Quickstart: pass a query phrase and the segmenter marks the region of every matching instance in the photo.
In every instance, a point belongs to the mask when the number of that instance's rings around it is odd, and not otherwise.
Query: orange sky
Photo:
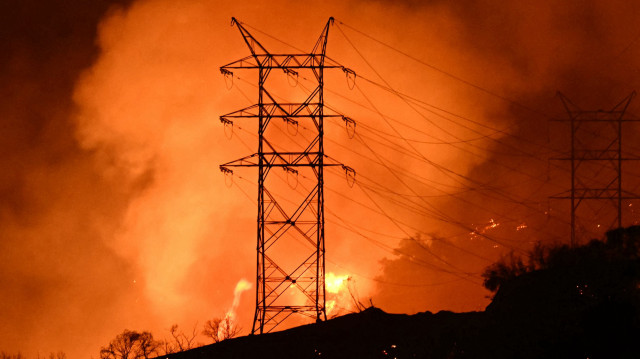
[[[349,285],[363,301],[393,312],[482,310],[488,302],[478,274],[494,260],[512,250],[519,254],[536,241],[568,241],[568,203],[546,199],[569,188],[564,164],[547,160],[567,150],[568,128],[548,120],[567,117],[555,93],[560,90],[582,109],[609,109],[638,87],[640,47],[639,6],[624,2],[545,1],[533,3],[414,1],[249,2],[142,0],[125,7],[103,2],[66,8],[27,2],[5,13],[9,38],[1,72],[4,85],[0,111],[3,125],[0,221],[0,281],[4,292],[0,315],[0,351],[21,352],[30,357],[62,349],[71,357],[97,357],[100,348],[124,329],[149,330],[161,339],[174,322],[187,329],[237,307],[238,320],[245,333],[252,327],[255,281],[256,172],[251,169],[236,170],[232,182],[219,171],[218,165],[256,151],[255,124],[237,122],[231,137],[217,118],[257,101],[254,73],[237,71],[230,90],[218,67],[250,54],[237,29],[228,25],[234,15],[273,53],[297,52],[285,43],[310,51],[330,15],[337,20],[329,33],[328,56],[358,73],[353,90],[342,72],[327,70],[325,103],[356,120],[356,135],[352,139],[340,121],[326,121],[325,153],[357,170],[356,185],[351,188],[340,170],[326,171],[326,271],[351,277]],[[272,92],[284,98],[299,98],[311,84],[302,78],[294,85],[281,73]],[[637,128],[630,124],[625,133],[626,151],[637,154]],[[254,285],[234,304],[235,284],[244,279]],[[635,202],[625,202],[625,225],[636,223]],[[638,172],[630,170],[624,185],[638,193]],[[420,101],[403,99],[379,87],[385,85]],[[612,211],[597,203],[593,210],[606,220]],[[303,138],[312,132],[300,127],[292,140]],[[640,102],[634,100],[628,112],[636,114]],[[349,306],[349,297],[337,295],[341,305]],[[589,230],[602,232],[594,221]],[[412,56],[405,56],[374,39]],[[292,129],[278,123],[283,133]]]

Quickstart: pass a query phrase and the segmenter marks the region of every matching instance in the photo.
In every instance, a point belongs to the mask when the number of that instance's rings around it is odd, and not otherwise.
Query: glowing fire
[[[485,233],[489,230],[497,228],[501,224],[497,222],[492,218],[491,218],[489,222],[483,226],[481,227],[476,226],[474,231],[470,232],[471,238],[472,240],[477,238],[481,235]]]
[[[349,276],[347,275],[338,276],[330,272],[325,275],[325,281],[326,291],[329,293],[333,293],[335,294],[340,292],[340,290],[344,289],[345,285],[345,281],[349,280]]]
[[[238,281],[234,290],[234,298],[231,307],[225,314],[223,318],[219,319],[219,325],[217,331],[217,337],[220,338],[226,339],[225,335],[225,331],[232,332],[234,328],[237,328],[236,317],[236,311],[240,303],[241,296],[243,292],[248,290],[252,288],[252,283],[244,279]]]
[[[330,272],[325,274],[325,286],[327,295],[326,306],[327,315],[337,314],[339,310],[347,307],[349,298],[349,289],[347,283],[352,279],[347,275],[338,275]]]
[[[248,290],[252,288],[252,283],[243,278],[237,283],[234,292],[234,297],[231,308],[227,312],[225,315],[225,318],[231,318],[231,319],[235,318],[235,311],[239,305],[241,296],[243,292]]]

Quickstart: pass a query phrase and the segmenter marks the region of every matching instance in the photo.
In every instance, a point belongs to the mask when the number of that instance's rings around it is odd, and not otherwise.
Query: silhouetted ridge
[[[605,240],[594,240],[578,247],[560,246],[533,249],[529,265],[517,258],[490,266],[485,274],[497,276],[497,290],[492,302],[484,312],[457,313],[441,312],[434,314],[427,312],[411,315],[386,313],[380,309],[372,307],[358,313],[349,314],[323,322],[268,334],[238,338],[166,356],[173,359],[220,358],[508,358],[640,358],[640,347],[637,343],[640,335],[640,226],[608,232]]]
[[[563,353],[568,357],[596,358],[629,357],[640,357],[640,350],[636,344],[640,334],[640,227],[635,226],[608,232],[605,240],[593,240],[583,245],[572,248],[566,245],[547,248],[539,266],[502,283],[486,312],[494,322],[492,336],[513,344],[517,348],[518,356],[531,358]]]

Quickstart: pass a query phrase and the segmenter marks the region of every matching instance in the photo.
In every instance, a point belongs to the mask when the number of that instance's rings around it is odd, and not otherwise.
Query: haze
[[[310,51],[330,15],[337,19],[329,33],[328,56],[356,72],[355,87],[339,69],[327,76],[326,103],[357,122],[354,137],[340,120],[326,124],[326,153],[357,170],[353,188],[343,172],[333,169],[326,174],[326,223],[327,271],[344,279],[362,301],[392,312],[481,310],[489,303],[479,275],[487,264],[512,251],[520,253],[537,241],[568,241],[568,202],[547,198],[569,189],[567,165],[550,159],[568,151],[568,128],[549,120],[568,118],[555,92],[560,91],[583,110],[610,109],[638,88],[640,77],[640,3],[624,1],[539,1],[535,2],[469,1],[172,1],[168,0],[43,2],[39,1],[4,1],[0,7],[2,36],[0,118],[1,130],[0,217],[0,350],[32,356],[64,350],[70,358],[98,356],[99,349],[124,329],[148,330],[161,339],[175,322],[185,329],[234,309],[245,335],[250,328],[254,307],[252,290],[233,293],[238,283],[255,285],[255,171],[243,170],[226,179],[217,165],[255,152],[254,124],[236,123],[231,134],[217,118],[257,101],[254,74],[237,72],[232,85],[220,74],[219,67],[250,54],[237,29],[229,26],[232,15],[245,23],[266,48],[276,53]],[[586,235],[599,235],[610,225],[611,210],[603,206],[594,209],[602,223],[593,222]],[[625,152],[637,153],[638,127],[630,123],[625,129]],[[638,224],[637,201],[625,201],[623,225]],[[625,168],[625,187],[638,193],[639,171],[631,164]],[[304,79],[288,87],[285,76],[277,94],[284,97],[304,91]],[[335,314],[350,310],[350,297],[337,294]],[[640,104],[636,99],[627,110],[632,119]],[[400,98],[380,85],[418,99]]]

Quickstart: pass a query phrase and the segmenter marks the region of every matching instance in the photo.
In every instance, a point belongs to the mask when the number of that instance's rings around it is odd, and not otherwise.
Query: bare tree
[[[222,340],[230,339],[234,337],[239,333],[240,329],[230,316],[226,316],[222,321],[221,325],[222,333]]]
[[[146,359],[158,355],[161,344],[161,342],[154,340],[152,334],[149,332],[139,332],[127,330],[126,329],[106,346],[101,348],[100,353],[100,359]]]
[[[221,342],[220,341],[219,332],[222,319],[220,318],[214,318],[211,320],[207,320],[204,325],[204,328],[202,332],[203,335],[209,338],[215,343]]]
[[[14,354],[10,354],[3,351],[1,352],[0,353],[0,359],[25,359],[25,357],[20,353]]]
[[[172,342],[165,339],[161,342],[162,344],[163,352],[165,355],[170,354],[177,352],[177,348],[176,350],[175,347],[172,343]]]
[[[224,319],[220,318],[214,318],[206,322],[203,329],[202,334],[211,339],[215,343],[237,336],[241,329],[234,321],[231,316],[227,315]]]
[[[166,341],[165,339],[164,343],[165,353],[168,354],[188,350],[200,345],[195,340],[198,334],[197,327],[197,322],[191,333],[187,335],[183,332],[178,330],[178,325],[174,324],[170,329],[170,333],[172,337],[172,340]]]
[[[138,354],[137,358],[142,358],[147,359],[151,357],[159,354],[158,352],[162,342],[155,340],[150,332],[142,332],[138,338],[138,344],[137,348],[138,350]]]
[[[361,302],[358,294],[356,288],[355,281],[354,279],[353,281],[351,277],[347,277],[347,288],[352,301],[352,303],[355,312],[361,312],[367,309],[366,305]],[[373,306],[372,302],[371,301],[371,306]]]

